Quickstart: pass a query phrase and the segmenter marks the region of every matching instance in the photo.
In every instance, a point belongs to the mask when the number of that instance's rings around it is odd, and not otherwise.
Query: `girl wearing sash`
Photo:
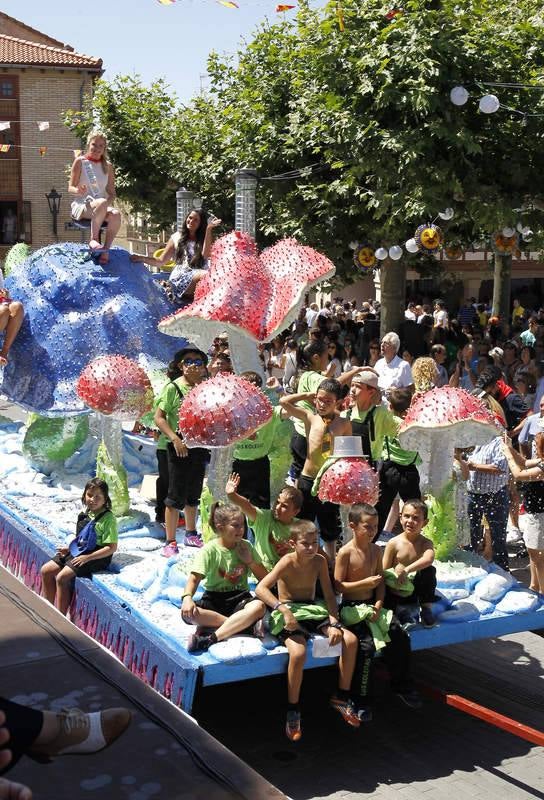
[[[87,140],[86,153],[76,158],[73,162],[68,192],[76,196],[71,205],[72,217],[77,221],[84,219],[91,219],[90,250],[100,254],[99,263],[105,265],[109,260],[109,250],[122,222],[120,214],[112,205],[115,195],[114,172],[111,164],[107,159],[107,141],[103,133],[91,132]],[[104,247],[102,248],[99,241],[100,228],[105,220],[107,224]]]

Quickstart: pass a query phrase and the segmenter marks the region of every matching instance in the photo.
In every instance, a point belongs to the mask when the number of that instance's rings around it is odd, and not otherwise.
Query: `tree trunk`
[[[499,316],[503,324],[503,331],[507,336],[509,331],[510,315],[511,274],[512,255],[507,254],[502,254],[496,253],[494,267],[494,282],[492,306],[492,315]]]
[[[381,293],[381,317],[380,332],[381,336],[391,331],[399,332],[404,316],[406,285],[406,267],[402,259],[398,261],[387,258],[382,263],[380,271]]]

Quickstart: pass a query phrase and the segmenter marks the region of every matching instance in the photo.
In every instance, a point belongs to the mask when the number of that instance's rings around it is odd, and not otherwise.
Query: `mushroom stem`
[[[232,470],[234,444],[223,447],[212,449],[207,480],[208,487],[215,500],[226,500],[225,487],[229,476]]]
[[[350,505],[344,504],[340,504],[340,513],[342,528],[343,539],[342,540],[344,545],[348,543],[353,537],[353,532],[349,525],[349,515]]]
[[[451,478],[453,466],[453,445],[450,446],[447,441],[442,441],[439,446],[435,445],[431,450],[429,460],[425,459],[424,455],[420,450],[420,454],[424,460],[424,466],[427,468],[426,475],[422,476],[422,489],[436,496],[440,494],[448,482]]]
[[[101,431],[101,435],[108,453],[113,463],[116,465],[122,464],[122,453],[123,449],[122,432],[122,426],[120,421],[110,416],[100,415]]]
[[[233,367],[236,374],[245,371],[251,370],[264,377],[263,363],[260,360],[255,341],[248,336],[231,328],[228,333],[229,347]]]

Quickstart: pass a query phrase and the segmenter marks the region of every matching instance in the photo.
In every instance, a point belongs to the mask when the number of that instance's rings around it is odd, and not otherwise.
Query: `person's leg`
[[[206,466],[207,461],[206,457],[207,453],[200,448],[196,448],[189,451],[184,467],[186,476],[185,481],[185,490],[186,502],[184,507],[185,521],[185,545],[196,547],[203,547],[203,542],[202,538],[196,529],[196,518],[202,492]]]
[[[57,607],[60,612],[65,615],[67,614],[72,598],[74,581],[76,576],[74,571],[70,566],[65,566],[56,576],[56,589]]]
[[[531,581],[530,588],[535,591],[544,594],[544,552],[540,550],[528,549],[528,553],[530,561],[531,573]]]
[[[41,571],[43,594],[44,598],[53,605],[55,604],[56,593],[57,589],[56,577],[62,568],[55,562],[51,560],[47,562],[42,566]]]
[[[165,507],[165,518],[166,540],[166,544],[174,544],[176,541],[176,535],[179,518],[179,510],[176,508],[170,505],[169,506],[166,500]]]
[[[436,578],[436,568],[432,565],[416,573],[413,579],[414,589],[414,593],[417,597],[418,601],[421,606],[430,606],[435,600],[435,592],[437,583]]]
[[[177,547],[176,542],[176,536],[179,519],[179,509],[184,507],[186,500],[185,492],[186,474],[186,468],[185,463],[188,457],[184,458],[178,457],[172,444],[168,443],[167,450],[168,475],[169,479],[168,493],[165,499],[165,518],[166,540],[164,555],[176,554],[174,552],[170,553],[170,549],[174,550]]]
[[[295,431],[291,437],[290,448],[292,459],[292,463],[290,469],[290,475],[294,480],[298,480],[301,474],[307,455],[307,440],[305,436]]]
[[[185,290],[183,294],[184,297],[193,297],[196,287],[200,280],[202,280],[207,273],[207,270],[197,269],[192,269],[192,277],[191,281]]]
[[[411,499],[421,499],[420,480],[419,472],[415,466],[416,465],[410,465],[406,466],[398,466],[399,478],[399,493],[400,497],[403,501],[407,501]]]
[[[89,246],[91,250],[101,249],[99,238],[100,238],[100,228],[106,217],[108,205],[106,198],[102,198],[91,201],[90,205],[91,209],[91,225]]]
[[[508,555],[506,545],[506,539],[509,508],[509,496],[507,488],[505,488],[492,495],[486,495],[486,499],[485,514],[488,521],[492,540],[493,550],[493,561],[504,570],[509,571]]]
[[[7,307],[8,310],[7,319],[3,325],[4,320],[0,318],[0,331],[5,330],[4,339],[0,353],[0,366],[6,364],[9,351],[21,327],[24,317],[24,309],[22,303],[18,301],[11,301]],[[7,306],[3,305],[0,310]]]
[[[164,522],[165,514],[165,510],[164,501],[168,493],[168,462],[166,450],[162,449],[157,449],[156,453],[158,470],[158,476],[156,480],[156,493],[155,516],[156,521],[160,522]]]
[[[339,669],[338,688],[330,701],[330,706],[340,713],[344,721],[352,727],[358,728],[360,725],[360,720],[351,700],[350,693],[357,658],[358,648],[358,640],[356,635],[345,627],[342,632],[343,636],[342,641],[342,649],[339,661]],[[321,630],[326,636],[329,629],[327,625]]]
[[[108,250],[111,246],[121,226],[121,217],[120,212],[115,209],[109,208],[106,213],[105,218],[108,224],[105,233],[104,249]]]
[[[471,548],[473,552],[478,554],[483,544],[482,519],[484,511],[484,495],[468,492],[468,500],[467,509],[470,526]]]
[[[375,648],[372,636],[367,624],[363,621],[352,627],[351,630],[357,639],[357,647],[356,658],[351,685],[351,694],[357,709],[366,710],[370,714],[369,709],[372,703],[372,660],[375,653]]]
[[[382,651],[383,657],[390,674],[391,686],[394,691],[400,691],[413,688],[413,682],[411,676],[411,650],[409,634],[404,630],[395,616],[393,616],[389,629],[389,633],[390,641]]]
[[[375,507],[378,513],[378,532],[376,539],[384,528],[391,507],[399,490],[400,479],[397,467],[393,462],[385,461],[382,465],[379,474],[379,500]]]
[[[251,601],[240,610],[236,612],[226,619],[224,623],[215,631],[216,641],[223,641],[236,634],[250,627],[256,622],[263,617],[266,609],[265,604],[256,599]]]
[[[285,643],[289,656],[287,676],[288,694],[288,704],[298,706],[300,699],[300,694],[306,657],[306,641],[303,636],[299,635],[287,637]]]
[[[398,494],[393,501],[391,507],[384,524],[383,530],[387,531],[392,533],[398,520],[400,511],[400,499]]]
[[[341,523],[339,511],[339,506],[333,503],[322,501],[316,496],[316,517],[321,537],[323,541],[323,549],[326,555],[331,571],[334,567],[337,548],[337,543],[342,533]]]
[[[202,628],[210,628],[217,629],[227,621],[227,617],[214,610],[197,607],[191,619],[192,624]]]

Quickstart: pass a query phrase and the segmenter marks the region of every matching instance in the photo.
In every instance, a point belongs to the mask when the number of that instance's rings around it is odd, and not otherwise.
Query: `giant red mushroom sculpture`
[[[500,431],[493,417],[480,399],[461,389],[447,386],[433,389],[421,395],[414,400],[404,419],[399,435],[402,446],[408,449],[418,451],[422,459],[422,488],[427,494],[427,504],[429,508],[429,520],[424,533],[433,541],[437,558],[446,559],[452,555],[457,540],[453,493],[452,469],[455,448],[464,448],[485,444],[498,435]]]
[[[493,417],[483,403],[476,397],[461,389],[446,386],[430,390],[417,398],[410,407],[405,417],[399,433],[401,445],[406,449],[418,451],[422,459],[425,475],[422,486],[437,496],[451,477],[454,452],[454,448],[465,448],[485,444],[498,435],[499,430]]]
[[[135,362],[123,356],[117,355],[107,355],[96,358],[85,367],[76,384],[77,394],[89,408],[99,413],[102,431],[102,440],[97,457],[97,473],[108,482],[113,510],[116,516],[123,516],[129,512],[129,501],[127,477],[122,464],[122,431],[121,420],[135,420],[151,408],[153,400],[153,392],[149,378],[143,369]]]
[[[257,357],[256,343],[270,341],[295,320],[306,293],[316,284],[335,275],[335,266],[326,256],[309,247],[301,245],[293,239],[282,240],[258,255],[254,240],[247,233],[233,232],[218,239],[213,246],[209,270],[197,287],[193,304],[160,321],[159,328],[160,332],[175,336],[183,335],[206,350],[213,337],[224,331],[228,331],[230,349],[235,371],[252,369],[260,373],[263,369]]]
[[[225,497],[225,485],[232,466],[232,451],[236,442],[250,435],[272,417],[272,407],[267,397],[255,386],[244,379],[232,374],[220,373],[214,377],[193,388],[180,407],[179,418],[179,428],[188,447],[203,447],[212,449],[212,457],[208,477],[208,487],[215,498]]]

